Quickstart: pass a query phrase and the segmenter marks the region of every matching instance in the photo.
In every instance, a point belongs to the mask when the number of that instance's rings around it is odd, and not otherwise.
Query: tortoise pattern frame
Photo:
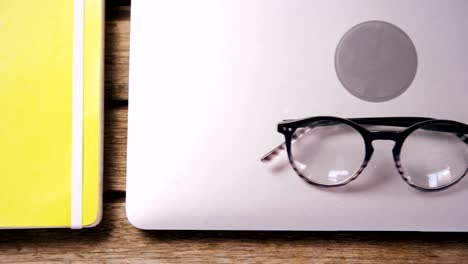
[[[454,133],[464,142],[468,145],[468,125],[456,121],[436,119],[423,117],[384,117],[362,118],[350,118],[348,119],[330,116],[320,116],[294,120],[285,120],[277,125],[277,131],[285,136],[285,142],[274,149],[261,158],[261,162],[269,162],[282,151],[286,149],[288,156],[289,162],[296,174],[309,184],[321,187],[336,187],[345,185],[354,180],[363,172],[371,158],[374,151],[372,142],[376,140],[388,140],[396,142],[392,150],[395,165],[400,175],[404,181],[412,187],[421,191],[438,191],[446,189],[458,183],[468,172],[468,165],[463,174],[454,181],[444,186],[432,188],[424,188],[413,183],[405,174],[400,161],[400,154],[404,143],[410,134],[418,129],[422,128],[436,131]],[[335,185],[326,185],[314,182],[304,176],[296,166],[291,153],[291,146],[296,140],[314,127],[319,126],[333,125],[335,124],[345,124],[355,129],[363,138],[365,145],[365,156],[361,166],[350,178],[343,182]],[[401,131],[371,131],[364,127],[364,125],[399,127],[407,128]],[[430,125],[430,129],[426,128]]]

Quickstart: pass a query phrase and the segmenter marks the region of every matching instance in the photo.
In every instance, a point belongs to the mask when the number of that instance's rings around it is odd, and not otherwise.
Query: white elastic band
[[[84,59],[83,53],[84,39],[84,0],[74,0],[74,15],[73,38],[73,73],[72,78],[73,82],[72,87],[72,163],[71,194],[72,198],[71,205],[71,229],[82,229],[82,209],[83,187],[83,81]]]

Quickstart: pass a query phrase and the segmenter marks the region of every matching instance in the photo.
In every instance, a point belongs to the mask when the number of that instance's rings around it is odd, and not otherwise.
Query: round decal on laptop
[[[335,66],[338,77],[344,87],[353,95],[363,100],[370,102],[383,102],[388,101],[397,97],[404,93],[410,86],[416,76],[418,63],[418,58],[415,46],[409,36],[400,28],[390,23],[382,21],[367,21],[352,28],[344,35],[338,45],[335,56]]]

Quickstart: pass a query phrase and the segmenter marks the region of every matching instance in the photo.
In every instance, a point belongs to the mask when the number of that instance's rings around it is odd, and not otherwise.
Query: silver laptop
[[[127,217],[133,225],[142,229],[253,230],[379,230],[420,231],[468,231],[468,179],[463,179],[468,167],[467,123],[468,73],[468,0],[208,0],[133,0],[132,4],[127,195]]]

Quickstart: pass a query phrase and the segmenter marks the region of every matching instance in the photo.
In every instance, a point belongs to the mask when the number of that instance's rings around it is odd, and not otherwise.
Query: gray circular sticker
[[[381,21],[368,21],[355,26],[346,33],[341,40],[337,48],[335,56],[335,66],[338,77],[344,87],[353,95],[363,100],[371,102],[384,102],[395,98],[401,95],[409,88],[415,77],[417,71],[418,61],[416,49],[410,38],[403,30],[392,24]]]

